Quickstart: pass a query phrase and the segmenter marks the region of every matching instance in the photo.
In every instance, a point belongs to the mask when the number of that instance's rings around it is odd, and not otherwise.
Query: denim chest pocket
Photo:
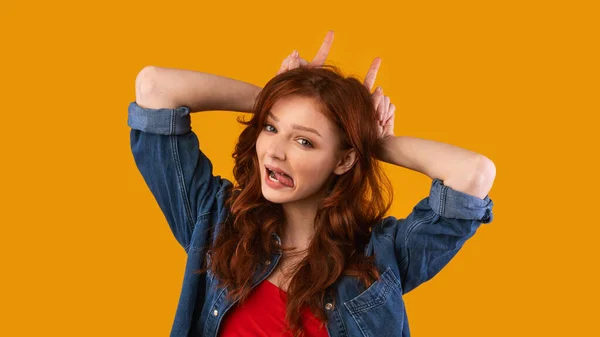
[[[344,306],[348,311],[362,333],[363,336],[393,336],[400,335],[404,324],[404,302],[402,296],[401,284],[391,268],[387,268],[380,278],[376,281],[366,290],[351,300],[344,302]]]

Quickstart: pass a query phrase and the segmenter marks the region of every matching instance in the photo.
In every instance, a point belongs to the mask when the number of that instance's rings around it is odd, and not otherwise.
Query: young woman
[[[495,166],[485,156],[450,145],[422,139],[394,135],[394,106],[380,88],[370,94],[381,60],[375,59],[363,83],[354,78],[342,76],[338,69],[324,64],[333,39],[333,32],[329,32],[315,58],[309,63],[293,53],[284,60],[278,73],[264,88],[220,76],[194,71],[153,67],[144,68],[136,79],[136,101],[129,104],[128,124],[131,128],[131,147],[136,164],[164,214],[175,237],[187,252],[187,265],[171,336],[410,336],[403,295],[434,276],[450,261],[481,224],[491,222],[493,203],[488,194],[495,176]],[[238,120],[245,125],[233,154],[235,184],[212,173],[212,164],[200,149],[197,136],[191,129],[190,112],[207,110],[253,112],[249,120]],[[390,184],[379,166],[380,160],[420,172],[432,178],[429,196],[421,200],[406,218],[385,217],[392,200]]]

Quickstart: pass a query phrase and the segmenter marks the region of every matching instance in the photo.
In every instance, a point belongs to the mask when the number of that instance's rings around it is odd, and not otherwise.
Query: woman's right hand
[[[381,87],[379,87],[370,95],[373,101],[374,107],[377,112],[378,120],[378,139],[384,139],[391,136],[394,136],[394,124],[395,110],[396,108],[394,104],[390,102],[389,96],[385,96]],[[373,61],[364,81],[364,85],[370,92],[374,85],[381,62],[381,57],[376,57]]]
[[[311,62],[306,61],[300,57],[298,52],[295,50],[289,55],[284,59],[279,70],[276,75],[278,75],[289,70],[295,69],[301,66],[315,67],[319,67],[323,66],[327,58],[334,37],[334,33],[331,29],[327,34],[319,50],[316,55]]]

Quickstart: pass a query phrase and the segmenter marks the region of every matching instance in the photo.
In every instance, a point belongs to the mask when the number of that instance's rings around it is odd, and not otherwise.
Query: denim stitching
[[[222,296],[222,295],[225,290],[223,287],[211,305],[218,303],[218,302]],[[213,307],[209,309],[209,314],[207,320],[207,321],[210,319],[217,319],[217,327],[218,329],[219,321],[220,317],[214,318],[211,314],[212,311],[214,307]],[[205,321],[204,336],[209,336],[208,331],[208,323],[207,325]],[[224,315],[226,313],[221,313],[221,315]]]
[[[422,224],[431,220],[436,216],[435,212],[431,212],[431,215],[418,221],[416,221],[411,225],[409,227],[405,236],[405,241],[404,243],[406,247],[410,235],[416,228],[417,226]]]
[[[388,241],[389,239],[391,243],[394,243],[395,240],[394,239],[391,235],[386,233],[386,234],[381,235],[383,236],[383,237],[388,239]]]
[[[399,266],[398,264],[400,270],[402,270],[402,268],[406,263],[407,265],[408,260],[408,256],[404,258],[399,264]]]
[[[416,227],[433,219],[436,215],[434,211],[432,211],[430,216],[419,221],[417,221],[410,226],[409,227],[405,236],[404,244],[404,248],[405,246],[407,252],[407,256],[405,258],[401,263],[406,264],[405,272],[402,276],[403,279],[405,279],[409,269],[408,267],[410,259],[409,260],[410,254],[410,252],[407,247],[408,247],[408,242],[410,235],[412,232]]]
[[[185,187],[185,183],[182,170],[181,164],[179,158],[178,148],[177,143],[177,136],[172,134],[170,131],[172,153],[174,158],[177,175],[180,183],[180,189],[182,196],[187,215],[188,225],[190,229],[193,229],[194,225],[192,221],[192,217],[191,206],[189,200],[187,196],[187,191]],[[171,110],[171,120],[172,124],[171,128],[173,128],[175,117],[174,110]]]
[[[335,308],[334,310],[334,314],[335,320],[339,329],[340,327],[342,331],[341,331],[340,335],[343,336],[348,336],[348,332],[347,332],[345,324],[344,325],[343,320],[340,313],[339,314],[339,309]]]
[[[170,124],[169,135],[175,135],[175,121],[176,117],[175,114],[175,110],[173,109],[174,110],[170,110],[170,115],[171,119],[170,120]]]
[[[439,215],[443,217],[445,217],[445,207],[447,194],[448,190],[448,186],[442,186],[442,188],[440,192],[439,209]]]
[[[350,311],[353,316],[357,313],[382,305],[387,300],[386,296],[392,289],[392,288],[396,282],[391,282],[385,277],[384,279],[383,275],[389,273],[391,269],[389,266],[378,281],[382,281],[383,290],[374,300],[362,305],[353,305],[354,309],[350,310],[348,303],[353,301],[352,299],[344,304],[349,311]],[[375,283],[373,283],[365,292],[369,291]]]

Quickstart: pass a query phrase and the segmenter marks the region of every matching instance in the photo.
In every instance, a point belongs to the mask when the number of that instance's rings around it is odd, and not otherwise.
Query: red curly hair
[[[381,222],[393,199],[390,182],[374,157],[377,140],[377,115],[368,89],[355,77],[344,77],[337,67],[328,65],[318,68],[312,67],[302,67],[285,72],[271,79],[261,91],[254,104],[252,117],[248,122],[239,117],[237,121],[246,126],[240,136],[233,155],[235,160],[234,173],[236,183],[228,197],[227,204],[231,212],[211,248],[211,264],[198,272],[204,272],[209,268],[220,281],[222,286],[229,289],[228,296],[243,303],[250,293],[253,274],[261,266],[261,262],[268,259],[281,248],[276,245],[272,237],[273,232],[280,235],[284,218],[281,204],[272,203],[264,198],[261,191],[261,170],[258,166],[256,142],[265,122],[268,112],[277,100],[288,95],[297,95],[314,98],[323,114],[338,128],[343,150],[352,148],[356,151],[357,161],[349,171],[332,179],[328,189],[329,193],[320,203],[315,219],[315,234],[305,257],[295,268],[287,292],[286,321],[295,337],[304,335],[300,312],[305,305],[326,325],[327,319],[323,306],[325,294],[342,274],[355,276],[368,288],[380,275],[374,263],[374,256],[364,256],[365,247],[369,240],[372,227]],[[387,190],[387,199],[383,196]]]

